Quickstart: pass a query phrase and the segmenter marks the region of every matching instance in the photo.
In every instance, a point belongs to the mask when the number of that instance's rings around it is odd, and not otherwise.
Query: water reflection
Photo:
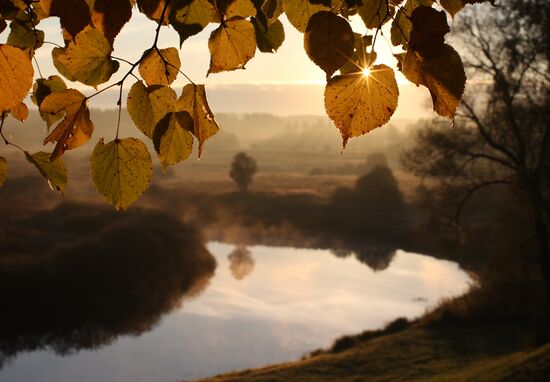
[[[250,250],[248,250],[246,246],[242,245],[238,245],[228,256],[230,270],[234,278],[238,280],[242,280],[253,272],[255,262],[253,258]]]
[[[9,222],[10,242],[0,243],[0,359],[0,367],[11,357],[20,352],[49,349],[61,354],[67,354],[79,349],[95,348],[111,343],[120,335],[136,336],[153,328],[164,314],[179,306],[184,299],[196,296],[205,289],[216,268],[216,261],[204,246],[196,231],[163,214],[138,210],[128,214],[117,214],[105,209],[82,205],[64,205],[56,209]],[[0,232],[8,231],[7,223],[1,223]]]
[[[353,250],[340,248],[331,250],[331,253],[340,258],[345,258],[353,255],[357,260],[366,265],[375,272],[386,270],[390,265],[396,253],[395,250],[382,246],[371,245],[371,246]]]

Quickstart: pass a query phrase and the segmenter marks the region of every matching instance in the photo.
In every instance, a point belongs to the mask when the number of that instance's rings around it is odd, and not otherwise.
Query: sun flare
[[[363,76],[367,77],[369,76],[371,72],[370,68],[365,68],[362,70]]]

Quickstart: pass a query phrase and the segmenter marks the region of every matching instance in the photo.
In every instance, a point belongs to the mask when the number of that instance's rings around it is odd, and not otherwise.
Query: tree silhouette
[[[119,116],[113,123],[114,139],[110,141],[98,136],[91,158],[92,181],[99,193],[118,210],[126,209],[144,193],[151,181],[153,164],[149,149],[141,139],[119,137],[120,115],[124,102],[125,84],[135,79],[128,92],[125,105],[137,129],[151,142],[163,169],[188,159],[196,139],[200,156],[205,142],[220,130],[207,101],[205,85],[196,83],[182,70],[178,47],[160,47],[160,33],[169,27],[178,31],[181,49],[185,49],[185,39],[202,31],[210,24],[216,26],[208,40],[210,63],[207,74],[243,69],[256,53],[274,53],[285,39],[284,28],[278,17],[284,14],[292,26],[304,34],[304,48],[309,58],[326,73],[325,110],[340,132],[345,146],[347,141],[386,124],[396,110],[399,94],[394,70],[384,63],[378,63],[376,51],[384,39],[378,38],[384,25],[391,24],[391,44],[404,51],[396,54],[400,69],[411,82],[426,87],[432,97],[435,113],[452,119],[462,96],[466,79],[460,55],[444,40],[450,30],[445,12],[453,16],[467,4],[484,0],[455,0],[442,3],[443,12],[431,7],[438,2],[408,0],[401,6],[390,0],[354,1],[280,0],[6,0],[0,3],[0,33],[10,26],[5,41],[0,43],[0,56],[5,57],[0,66],[0,83],[10,86],[0,86],[0,134],[5,144],[21,152],[55,190],[63,192],[69,175],[62,159],[65,152],[83,146],[92,138],[94,128],[88,104],[97,94],[117,88]],[[29,115],[26,99],[29,92],[48,128],[43,144],[55,144],[51,151],[30,153],[11,140],[6,119],[9,114],[22,122]],[[114,54],[115,41],[133,16],[135,7],[156,24],[152,45],[138,48],[144,53],[133,62]],[[59,45],[50,41],[40,26],[41,21],[59,17],[64,44]],[[36,52],[51,48],[51,57],[57,73],[42,73]],[[368,32],[363,35],[354,32],[349,21],[350,15],[358,15]],[[63,78],[89,86],[90,94],[68,87]],[[179,75],[188,81],[178,96],[172,86]],[[5,158],[0,157],[0,185],[6,177],[8,168]]]
[[[238,187],[241,192],[247,192],[249,186],[252,181],[253,177],[257,171],[257,164],[255,160],[244,152],[240,152],[234,156],[233,160],[231,164],[230,177],[234,180]]]
[[[468,46],[469,54],[465,55],[465,67],[480,80],[464,98],[462,107],[456,117],[454,130],[450,133],[437,121],[430,123],[417,134],[415,146],[403,158],[404,164],[421,176],[436,177],[449,191],[459,194],[455,217],[457,221],[468,202],[482,190],[491,188],[496,192],[503,187],[516,197],[514,205],[525,205],[524,214],[529,221],[530,235],[534,240],[542,275],[546,285],[547,305],[550,310],[550,91],[550,78],[548,71],[550,60],[549,38],[550,34],[550,3],[538,0],[518,1],[510,0],[502,3],[497,9],[484,9],[480,13],[464,12],[458,23],[461,40]]]
[[[239,245],[228,255],[228,259],[230,263],[230,271],[234,278],[238,280],[242,280],[253,272],[255,263],[251,251],[244,246]]]

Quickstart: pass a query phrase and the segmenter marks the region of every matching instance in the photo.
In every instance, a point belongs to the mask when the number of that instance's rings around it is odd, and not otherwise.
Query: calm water
[[[85,341],[77,335],[66,336],[58,328],[54,340],[50,334],[31,338],[28,345],[12,353],[0,371],[0,381],[52,381],[135,382],[178,381],[212,375],[230,370],[261,366],[265,364],[296,359],[308,351],[329,346],[336,337],[378,327],[399,316],[416,317],[443,297],[463,293],[468,287],[469,278],[456,264],[398,250],[394,253],[357,255],[327,251],[258,246],[245,249],[219,243],[211,243],[207,246],[217,263],[214,275],[202,276],[190,287],[186,287],[184,296],[170,297],[168,308],[161,304],[144,304],[164,307],[146,310],[152,317],[136,323],[122,319],[107,330],[92,327]],[[163,299],[162,288],[152,294],[155,301]],[[125,297],[115,304],[124,307]]]

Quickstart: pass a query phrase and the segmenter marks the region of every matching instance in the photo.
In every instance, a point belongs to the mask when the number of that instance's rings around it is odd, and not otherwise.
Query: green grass
[[[537,348],[530,346],[533,340],[531,325],[514,322],[503,323],[462,325],[450,324],[433,327],[415,325],[399,333],[386,335],[359,343],[347,350],[337,353],[329,352],[317,355],[300,361],[223,375],[205,380],[211,382],[323,382],[328,381],[351,382],[393,382],[397,381],[426,382],[461,382],[465,381],[486,382],[550,382],[550,344]]]

